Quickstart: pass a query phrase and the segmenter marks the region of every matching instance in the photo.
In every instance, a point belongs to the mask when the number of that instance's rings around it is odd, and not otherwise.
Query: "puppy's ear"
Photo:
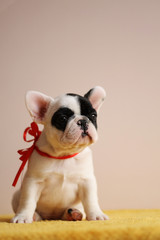
[[[34,121],[36,121],[38,123],[44,123],[45,116],[48,109],[50,103],[53,99],[50,97],[46,96],[46,95],[36,91],[28,91],[26,94],[26,105],[28,110]]]
[[[106,92],[105,91],[102,87],[98,86],[96,86],[96,87],[88,91],[84,96],[85,97],[90,101],[94,109],[98,112],[106,96]]]

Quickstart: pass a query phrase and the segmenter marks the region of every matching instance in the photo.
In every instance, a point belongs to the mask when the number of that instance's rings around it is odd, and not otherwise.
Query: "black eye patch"
[[[79,100],[81,109],[81,115],[85,116],[92,122],[96,129],[97,129],[97,113],[96,111],[92,106],[88,99],[87,99],[83,97],[79,96]]]
[[[59,130],[64,131],[68,122],[69,119],[73,116],[74,116],[74,112],[71,109],[63,107],[64,108],[61,108],[55,112],[51,120],[52,127],[53,126],[54,126]]]

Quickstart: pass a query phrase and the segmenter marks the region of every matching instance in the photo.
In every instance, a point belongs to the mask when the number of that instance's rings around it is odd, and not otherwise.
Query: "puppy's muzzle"
[[[83,119],[78,120],[77,125],[81,128],[79,129],[83,130],[82,135],[82,137],[84,137],[88,135],[88,132],[87,132],[89,124],[89,119],[87,118]]]

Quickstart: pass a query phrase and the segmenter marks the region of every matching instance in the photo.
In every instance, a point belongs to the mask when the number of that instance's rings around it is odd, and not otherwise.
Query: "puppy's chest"
[[[45,176],[44,187],[47,188],[57,187],[62,188],[66,187],[69,185],[73,185],[78,184],[81,179],[86,176],[86,174],[84,166],[80,164],[75,164],[74,160],[73,162],[57,162],[53,163],[53,164],[48,171],[45,172],[46,178]]]
[[[60,192],[68,190],[71,190],[71,188],[76,188],[76,187],[78,184],[79,178],[73,177],[75,176],[70,176],[63,174],[58,174],[54,173],[47,177],[44,183],[44,187],[43,192],[45,191],[46,192],[49,194],[52,192]]]

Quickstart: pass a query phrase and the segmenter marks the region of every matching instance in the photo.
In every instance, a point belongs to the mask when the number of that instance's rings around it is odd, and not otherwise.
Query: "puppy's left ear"
[[[90,101],[94,109],[98,112],[106,96],[106,92],[105,92],[104,88],[100,87],[101,86],[96,86],[96,87],[88,91],[84,96],[85,97]]]
[[[45,120],[46,114],[47,111],[51,101],[53,101],[54,100],[50,97],[42,93],[35,91],[28,91],[26,94],[26,105],[29,112],[32,118],[35,122],[44,124]]]

